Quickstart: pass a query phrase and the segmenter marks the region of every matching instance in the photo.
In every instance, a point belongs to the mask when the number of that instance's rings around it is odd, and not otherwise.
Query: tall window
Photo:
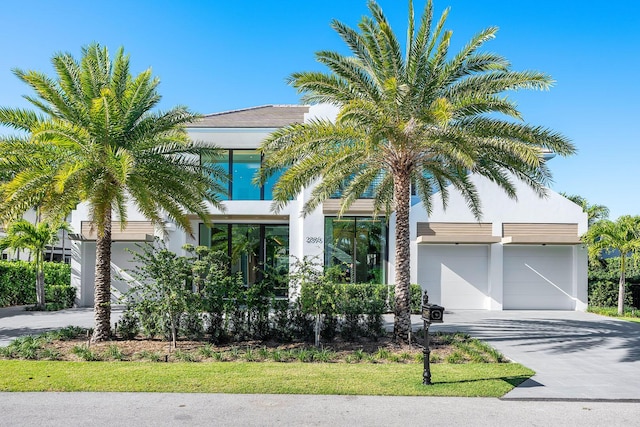
[[[255,150],[233,150],[224,150],[221,156],[213,158],[204,155],[200,161],[204,164],[213,164],[223,169],[229,176],[228,193],[222,196],[222,200],[271,200],[273,187],[280,174],[273,175],[262,188],[253,184],[253,179],[261,164],[261,156],[259,152]]]
[[[227,253],[231,261],[229,269],[232,274],[241,273],[245,283],[249,285],[259,282],[266,277],[275,281],[274,285],[277,289],[277,296],[287,296],[288,285],[283,277],[289,272],[289,225],[271,224],[215,224],[210,227],[200,223],[199,234],[199,244]]]
[[[337,266],[342,272],[345,282],[358,283],[386,283],[386,266],[387,240],[386,236],[387,230],[384,220],[364,217],[325,217],[325,266]]]

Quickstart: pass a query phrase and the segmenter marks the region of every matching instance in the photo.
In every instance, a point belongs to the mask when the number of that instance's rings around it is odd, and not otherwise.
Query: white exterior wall
[[[502,236],[502,223],[577,223],[579,236],[587,231],[587,216],[579,206],[551,190],[547,190],[546,197],[541,198],[524,183],[516,181],[517,200],[510,199],[500,188],[485,178],[473,176],[472,181],[477,187],[482,205],[482,216],[480,222],[491,223],[493,236]],[[439,194],[434,194],[432,215],[427,216],[421,204],[412,205],[411,220],[412,255],[412,272],[411,277],[412,283],[418,283],[425,288],[434,286],[428,282],[435,273],[426,271],[425,253],[416,242],[416,222],[457,222],[466,223],[478,221],[469,210],[462,196],[452,189],[447,208],[443,208]],[[549,262],[543,265],[548,269],[543,274],[552,277],[560,277],[562,283],[552,283],[546,278],[540,280],[549,282],[549,286],[558,286],[560,296],[565,291],[573,303],[549,303],[549,308],[557,308],[561,306],[565,309],[585,310],[587,305],[587,258],[586,249],[581,245],[574,245],[562,252],[562,259],[553,264]],[[505,268],[513,268],[512,256],[518,251],[506,249],[515,246],[496,243],[486,245],[488,249],[488,299],[487,308],[493,310],[503,310],[505,293],[513,292],[509,282],[515,279],[509,275],[505,283]],[[553,252],[553,245],[549,245],[549,250],[542,249],[537,253]],[[438,303],[442,301],[436,293],[432,302]]]

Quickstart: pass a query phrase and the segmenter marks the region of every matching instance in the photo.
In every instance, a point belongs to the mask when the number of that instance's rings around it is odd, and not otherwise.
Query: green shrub
[[[47,310],[60,310],[73,307],[76,296],[76,288],[66,284],[64,285],[45,285],[45,299]]]
[[[421,311],[423,290],[419,284],[410,284],[410,309],[412,314],[419,314]],[[394,312],[395,308],[395,289],[394,285],[388,285],[389,298],[388,301],[388,312]]]
[[[589,305],[597,307],[617,307],[618,302],[619,286],[618,282],[615,280],[610,281],[604,280],[597,280],[595,281],[590,281],[588,285],[589,295]],[[625,292],[625,305],[630,306],[632,303],[632,295],[628,285]]]
[[[22,261],[0,261],[0,307],[19,305],[35,304],[36,300],[35,283],[35,267],[33,263]],[[50,304],[51,310],[72,307],[75,299],[76,289],[70,286],[70,265],[62,263],[44,262],[45,284],[45,301]]]
[[[132,339],[136,337],[140,331],[140,321],[135,311],[128,305],[123,313],[121,317],[116,324],[115,333],[124,339],[128,340]]]
[[[589,261],[588,278],[588,297],[589,305],[600,307],[616,307],[617,305],[619,280],[620,276],[620,256],[611,258]],[[631,260],[627,260],[625,275],[626,284],[625,295],[625,305],[632,306],[633,301],[631,285],[640,283],[640,263]]]

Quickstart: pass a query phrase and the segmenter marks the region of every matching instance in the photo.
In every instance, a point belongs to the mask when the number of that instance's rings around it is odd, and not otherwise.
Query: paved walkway
[[[431,330],[463,331],[487,342],[511,359],[536,371],[536,375],[506,395],[503,399],[599,399],[634,400],[640,403],[640,324],[596,315],[591,313],[559,311],[505,311],[499,312],[463,310],[445,313],[443,325],[432,325]],[[416,324],[421,323],[416,317]]]
[[[431,330],[464,331],[491,344],[509,358],[536,371],[536,375],[506,395],[504,399],[548,400],[555,399],[640,401],[640,324],[579,312],[555,311],[506,311],[498,312],[466,310],[457,310],[453,312],[445,311],[444,324],[431,326]],[[93,310],[89,308],[71,309],[58,312],[29,312],[17,307],[0,310],[0,346],[4,346],[17,336],[41,333],[45,331],[71,325],[86,327],[93,327]],[[419,316],[413,316],[414,327],[421,327],[422,323]],[[112,312],[112,323],[120,317],[120,310]]]

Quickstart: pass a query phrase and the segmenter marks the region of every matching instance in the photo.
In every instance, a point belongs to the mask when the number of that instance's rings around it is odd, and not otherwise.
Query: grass
[[[589,306],[588,311],[593,313],[610,317],[614,317],[629,321],[640,323],[640,310],[629,308],[625,308],[622,316],[618,315],[617,307],[601,307]]]
[[[531,376],[534,372],[518,364],[440,364],[431,366],[433,386],[422,386],[422,364],[323,364],[266,362],[260,363],[203,363],[91,362],[0,360],[0,391],[58,391],[65,392],[88,391],[115,392],[177,392],[306,394],[432,396],[469,396],[500,397]]]

